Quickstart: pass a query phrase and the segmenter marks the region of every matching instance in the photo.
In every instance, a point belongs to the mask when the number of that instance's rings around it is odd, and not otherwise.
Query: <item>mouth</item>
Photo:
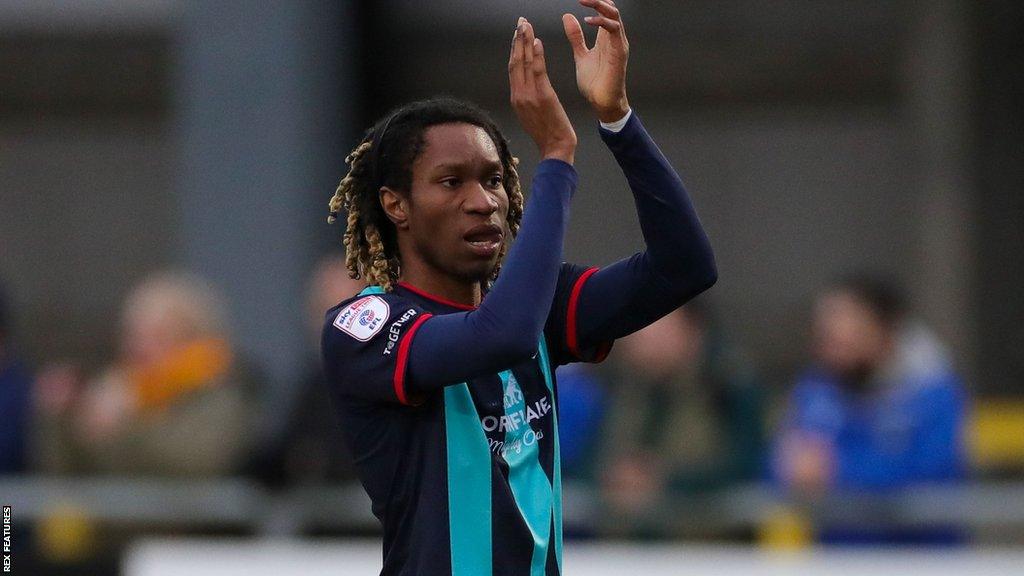
[[[482,224],[472,228],[464,234],[463,239],[470,247],[473,252],[482,257],[492,257],[496,255],[501,246],[503,238],[503,233],[500,227],[494,224]]]

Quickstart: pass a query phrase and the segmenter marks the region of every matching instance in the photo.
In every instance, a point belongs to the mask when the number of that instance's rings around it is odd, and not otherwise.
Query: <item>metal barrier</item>
[[[284,490],[270,490],[250,480],[235,478],[208,481],[126,478],[63,478],[59,477],[0,477],[0,503],[13,507],[15,518],[36,520],[70,509],[97,522],[163,524],[200,528],[225,528],[249,530],[258,534],[280,536],[301,534],[310,527],[329,530],[365,532],[378,529],[378,523],[372,515],[368,498],[360,485],[295,487]],[[919,487],[886,495],[836,494],[816,501],[787,501],[766,485],[753,484],[734,487],[699,496],[674,496],[657,509],[653,522],[702,528],[711,531],[757,528],[784,503],[816,522],[840,522],[871,526],[897,527],[951,525],[982,530],[1012,528],[1024,532],[1024,483],[985,483],[956,486]],[[585,529],[594,525],[601,512],[596,493],[586,486],[569,483],[564,488],[564,521],[567,529]]]

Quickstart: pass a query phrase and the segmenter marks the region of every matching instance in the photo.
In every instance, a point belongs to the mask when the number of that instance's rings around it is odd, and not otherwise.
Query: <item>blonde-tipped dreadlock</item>
[[[407,190],[411,181],[411,165],[421,150],[424,130],[434,125],[463,122],[476,125],[488,132],[499,152],[504,172],[504,187],[509,199],[509,207],[506,219],[511,238],[501,246],[497,264],[489,281],[496,279],[510,242],[517,235],[523,214],[524,202],[517,170],[519,161],[509,153],[507,140],[486,113],[470,104],[446,98],[440,98],[409,104],[395,111],[369,131],[367,137],[346,158],[349,169],[330,200],[328,222],[333,223],[342,210],[347,211],[347,224],[343,239],[346,250],[346,264],[352,278],[363,278],[371,285],[377,285],[389,293],[400,274],[400,260],[395,239],[394,226],[384,213],[379,201],[378,190],[384,184]],[[396,153],[384,154],[384,149],[397,149]]]
[[[372,146],[372,142],[364,141],[345,158],[350,167],[348,174],[342,179],[329,203],[330,214],[327,219],[330,224],[336,220],[336,215],[344,208],[348,213],[346,231],[344,235],[344,244],[346,248],[346,264],[352,278],[364,278],[372,285],[379,285],[387,291],[391,290],[392,279],[397,278],[397,274],[390,267],[380,235],[375,222],[362,222],[359,197],[365,187],[359,185],[371,175],[364,157]]]

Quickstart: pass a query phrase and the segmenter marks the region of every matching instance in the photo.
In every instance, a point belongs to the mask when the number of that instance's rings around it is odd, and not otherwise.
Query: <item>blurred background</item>
[[[627,84],[632,105],[686,182],[715,248],[720,280],[705,297],[617,345],[605,364],[559,369],[569,571],[592,574],[645,567],[654,573],[749,573],[777,561],[789,573],[856,573],[899,565],[904,573],[1010,573],[1024,564],[1024,84],[1024,4],[1007,0],[692,2],[619,0],[632,48]],[[552,80],[579,133],[579,179],[565,259],[600,266],[631,255],[643,245],[627,185],[597,134],[596,120],[577,92],[559,14],[587,12],[573,1],[334,1],[6,0],[0,3],[0,504],[12,506],[14,574],[254,574],[284,557],[286,573],[372,573],[379,568],[379,529],[341,443],[317,365],[317,335],[324,310],[361,288],[344,274],[340,227],[325,224],[329,199],[363,130],[394,105],[442,93],[468,99],[491,111],[509,136],[527,182],[538,157],[507,105],[506,55],[517,16],[527,16],[545,41]],[[762,551],[824,550],[794,565]]]

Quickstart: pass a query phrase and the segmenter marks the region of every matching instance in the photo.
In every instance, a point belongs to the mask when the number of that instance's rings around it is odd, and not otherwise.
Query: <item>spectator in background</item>
[[[133,290],[123,307],[120,358],[83,387],[74,369],[58,366],[40,376],[37,395],[41,429],[40,450],[43,468],[50,472],[199,477],[234,473],[246,451],[253,409],[252,396],[236,373],[234,352],[226,334],[224,309],[216,293],[201,280],[184,274],[162,273],[149,278]]]
[[[31,396],[32,380],[29,374],[18,361],[11,337],[12,326],[10,307],[5,295],[2,283],[0,283],[0,475],[5,475],[24,472],[27,466],[27,448],[29,429],[29,417],[31,413]]]
[[[592,364],[582,363],[575,363],[562,366],[557,369],[558,385],[558,408],[559,440],[562,478],[587,483],[593,481],[595,458],[600,448],[600,433],[606,410],[606,391],[597,371]]]
[[[319,357],[319,342],[326,312],[343,300],[356,294],[366,286],[364,281],[350,278],[343,256],[332,255],[321,259],[313,270],[309,282],[307,298],[307,324],[311,354],[308,367],[296,380],[297,387],[291,410],[282,430],[257,457],[253,464],[253,474],[270,485],[305,484],[352,481],[356,479],[352,457],[338,425],[330,400]]]
[[[928,483],[957,481],[964,475],[965,457],[961,440],[965,407],[964,390],[945,349],[923,325],[907,317],[904,299],[894,287],[873,278],[856,276],[841,280],[818,297],[814,311],[814,364],[800,376],[790,397],[788,415],[775,444],[774,472],[777,480],[800,496],[818,495],[834,489],[876,493]],[[820,537],[828,542],[932,542],[958,539],[954,531],[944,528],[933,531],[890,531],[864,527],[825,526]]]
[[[619,342],[620,372],[612,392],[606,434],[603,494],[607,508],[605,532],[633,536],[664,536],[666,514],[675,513],[665,500],[673,494],[701,493],[757,478],[763,461],[763,395],[748,361],[722,337],[710,321],[707,310],[697,300]]]

